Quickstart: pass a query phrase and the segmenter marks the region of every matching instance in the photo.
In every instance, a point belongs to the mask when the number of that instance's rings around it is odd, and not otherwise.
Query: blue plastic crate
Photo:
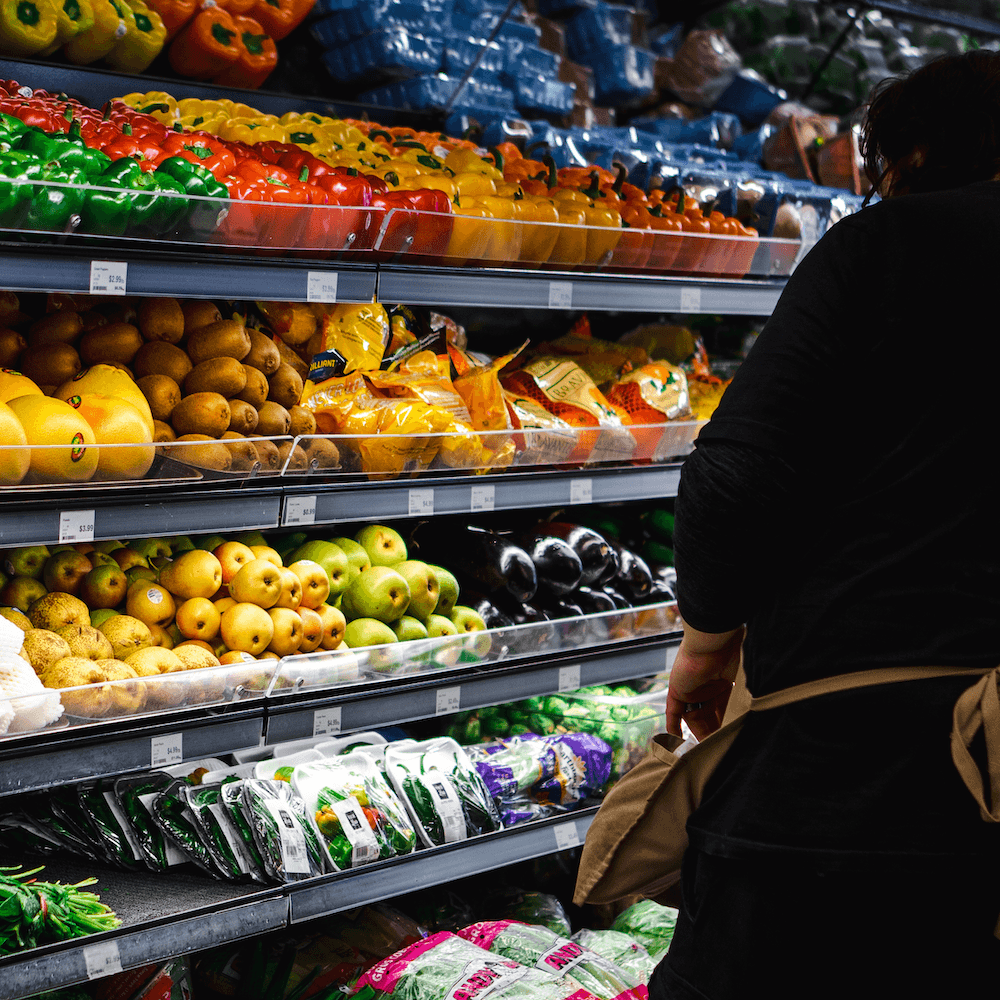
[[[424,4],[402,0],[380,0],[379,3],[358,6],[329,16],[310,25],[310,32],[320,45],[328,49],[338,47],[377,31],[393,28],[402,28],[413,33],[440,36],[448,33],[449,15],[441,10],[429,10]]]
[[[561,59],[559,55],[532,43],[507,42],[505,46],[505,70],[507,77],[513,80],[526,74],[543,76],[552,79],[558,78]]]
[[[487,13],[501,15],[505,12],[507,4],[498,0],[455,0],[455,12],[474,17]],[[521,19],[527,14],[521,3],[516,3],[508,18]]]
[[[358,100],[365,103],[419,110],[441,110],[447,106],[460,80],[442,73],[415,77],[379,88],[359,95]],[[513,93],[503,88],[473,78],[468,81],[454,104],[454,110],[459,113],[466,108],[493,109],[501,113],[513,110],[514,104]]]
[[[593,8],[597,6],[599,0],[538,0],[538,12],[545,17],[555,17]]]
[[[580,56],[577,61],[592,68],[595,82],[596,104],[602,107],[630,106],[639,103],[654,92],[654,68],[657,56],[650,51],[636,46],[621,44],[608,44],[603,47]]]
[[[733,81],[716,102],[715,109],[737,115],[743,123],[749,126],[756,126],[761,124],[775,107],[788,99],[785,91],[771,85],[752,70],[744,69],[739,71]]]
[[[574,84],[540,76],[521,77],[513,80],[514,97],[517,108],[523,112],[538,112],[559,115],[565,115],[572,111],[576,94],[576,88]]]
[[[456,12],[452,15],[451,22],[453,30],[457,35],[488,38],[499,21],[499,15],[488,11],[473,17]],[[513,42],[536,44],[540,38],[541,30],[534,25],[508,19],[502,23],[495,40],[502,43]]]
[[[600,49],[607,45],[632,45],[632,8],[617,6],[601,2],[593,9],[582,11],[570,19],[565,26],[565,36],[568,54],[574,61],[587,63],[582,57]]]
[[[734,115],[717,111],[694,121],[678,118],[659,118],[645,117],[632,119],[632,125],[641,130],[655,135],[669,142],[686,142],[726,148],[731,148],[742,131],[739,119]]]
[[[466,38],[450,38],[445,44],[443,59],[443,69],[446,74],[459,77],[479,58],[477,69],[502,75],[507,65],[507,51],[505,47],[496,42],[490,42],[487,48],[483,39],[468,37]]]
[[[323,58],[329,72],[337,80],[347,82],[370,78],[410,77],[435,71],[441,67],[444,45],[440,38],[430,38],[396,27],[378,31],[339,47],[325,52]]]

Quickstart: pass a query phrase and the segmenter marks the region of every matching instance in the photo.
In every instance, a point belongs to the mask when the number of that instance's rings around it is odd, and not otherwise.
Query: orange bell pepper
[[[215,0],[217,5],[235,16],[249,14],[252,9],[256,4],[256,0]]]
[[[202,8],[172,42],[168,52],[170,65],[179,75],[195,79],[210,80],[218,76],[223,69],[239,59],[240,50],[237,27],[231,14],[218,6]]]
[[[238,54],[237,59],[231,63],[212,81],[218,85],[252,89],[258,89],[276,67],[278,62],[278,53],[273,39],[266,34],[261,24],[251,17],[233,14],[233,20],[236,26]]]
[[[172,40],[194,16],[198,6],[198,0],[147,0],[147,6],[159,15],[167,31],[166,38],[168,42]]]
[[[259,22],[269,36],[277,41],[285,37],[304,20],[314,6],[315,0],[252,0],[249,15]]]

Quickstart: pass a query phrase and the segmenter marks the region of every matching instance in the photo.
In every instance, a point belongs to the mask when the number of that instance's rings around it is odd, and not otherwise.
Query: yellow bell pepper
[[[517,221],[519,215],[512,198],[495,195],[487,195],[475,198],[474,203],[485,208],[494,217],[493,229],[494,237],[490,248],[491,254],[489,260],[515,262],[520,258],[523,228]]]
[[[567,204],[578,208],[583,212],[584,220],[582,224],[586,226],[584,261],[589,264],[598,264],[614,250],[621,238],[622,230],[621,213],[609,205],[599,205],[581,191],[569,188],[557,188],[551,194],[556,203],[562,220],[562,206]]]
[[[444,191],[452,201],[458,192],[454,180],[446,175],[428,172],[406,178],[401,178],[397,188],[404,190],[430,189]]]
[[[501,193],[495,180],[484,173],[466,171],[454,174],[453,180],[457,191],[460,196],[476,197]],[[509,193],[513,196],[513,192]]]
[[[456,265],[464,265],[470,260],[491,259],[493,239],[492,216],[483,206],[474,203],[474,199],[470,198],[466,201],[453,200],[452,211],[452,229],[445,255],[449,262]]]
[[[151,116],[165,125],[170,126],[180,119],[177,100],[169,94],[161,91],[152,91],[145,93],[132,93],[118,99],[127,105]]]
[[[48,56],[82,32],[87,31],[93,26],[95,20],[93,6],[90,0],[55,0],[57,11],[57,30],[55,42],[49,47],[41,52],[41,56]]]
[[[111,0],[92,0],[93,22],[89,29],[81,31],[64,45],[63,53],[69,61],[77,65],[88,65],[102,58],[110,52],[126,34],[127,28],[117,4]]]
[[[272,116],[258,115],[254,117],[232,117],[225,121],[218,129],[216,133],[220,138],[231,141],[239,141],[251,144],[258,142],[274,141],[283,143],[288,142],[288,129]]]
[[[485,160],[472,149],[460,148],[450,151],[444,161],[444,165],[455,173],[478,173],[483,174],[496,182],[503,182],[503,174],[495,165]]]
[[[56,39],[58,30],[58,9],[55,0],[0,0],[0,54],[22,56],[34,55],[50,47]]]
[[[518,188],[519,194],[514,195],[513,202],[519,218],[524,222],[520,258],[521,262],[542,263],[547,262],[552,255],[560,234],[558,224],[560,220],[559,212],[554,202],[547,198],[525,194]]]
[[[126,0],[118,6],[126,26],[126,33],[104,58],[110,67],[126,73],[142,73],[162,50],[166,40],[166,29],[159,15],[148,7],[143,0]]]

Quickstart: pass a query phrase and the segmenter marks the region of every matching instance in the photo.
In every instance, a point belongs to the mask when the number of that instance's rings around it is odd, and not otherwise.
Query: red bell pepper
[[[206,167],[220,181],[231,174],[236,167],[236,159],[233,153],[222,140],[208,133],[197,131],[196,132],[170,133],[163,141],[163,148],[167,156],[178,156]]]
[[[409,191],[390,190],[373,194],[371,205],[373,209],[382,209],[385,213],[394,212],[390,217],[387,213],[381,224],[382,236],[380,248],[393,255],[400,253],[423,254],[438,258],[446,252],[452,231],[451,202],[445,192],[426,189]]]

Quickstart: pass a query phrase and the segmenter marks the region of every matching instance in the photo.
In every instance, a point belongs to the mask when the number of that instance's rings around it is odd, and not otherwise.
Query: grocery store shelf
[[[0,796],[52,787],[85,779],[151,769],[155,749],[163,736],[180,737],[176,743],[182,752],[178,763],[255,747],[260,744],[264,730],[264,709],[261,699],[246,707],[235,706],[226,710],[192,710],[128,720],[117,719],[71,730],[50,729],[42,733],[0,741]]]
[[[597,809],[596,805],[552,819],[534,822],[502,832],[481,836],[461,843],[420,851],[413,855],[299,883],[289,888],[290,919],[293,924],[372,903],[430,886],[442,884],[519,862],[551,854],[583,843]]]
[[[615,310],[636,312],[707,313],[770,316],[784,285],[784,280],[748,280],[573,272],[530,271],[508,269],[432,268],[384,265],[379,267],[378,299],[387,303],[405,302],[413,305]]]
[[[613,684],[662,672],[671,666],[681,634],[596,649],[548,651],[510,667],[469,668],[442,676],[433,674],[392,682],[323,691],[301,700],[289,694],[290,703],[283,704],[280,696],[268,699],[265,742],[270,745],[326,734],[360,731],[429,718],[448,712],[463,711],[598,684]]]
[[[47,990],[98,979],[97,967],[113,971],[130,969],[183,954],[255,936],[288,926],[288,899],[279,887],[262,891],[240,884],[213,880],[205,876],[182,874],[160,875],[144,871],[122,871],[60,856],[38,859],[37,863],[45,865],[43,877],[72,883],[96,874],[99,880],[94,890],[116,913],[124,925],[118,930],[0,958],[0,1000],[14,1000]]]

